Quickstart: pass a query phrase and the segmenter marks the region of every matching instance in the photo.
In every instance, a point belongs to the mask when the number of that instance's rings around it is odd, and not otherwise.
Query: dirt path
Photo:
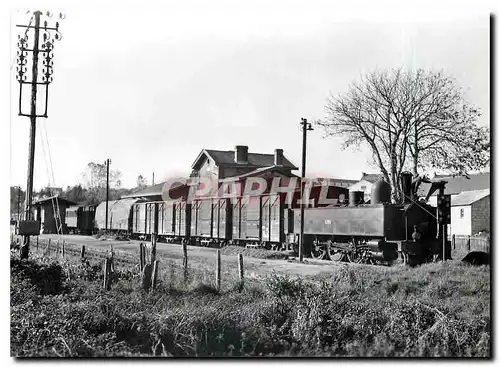
[[[287,260],[254,258],[246,256],[244,259],[246,273],[250,275],[266,275],[274,272],[277,273],[293,275],[314,275],[325,272],[334,272],[339,269],[340,265],[336,262],[306,259],[301,263],[293,259]],[[128,240],[130,241],[102,240],[96,239],[90,236],[72,235],[65,235],[64,240],[70,244],[84,245],[89,248],[107,250],[112,244],[114,250],[118,252],[122,251],[133,254],[138,254],[138,247],[141,242],[150,243],[146,241]],[[190,266],[200,268],[211,267],[215,266],[216,253],[216,249],[203,247],[192,246],[188,246],[188,257]],[[161,258],[181,264],[182,260],[182,248],[179,244],[175,244],[157,242],[157,253]],[[222,265],[232,268],[237,266],[237,255],[227,255],[221,254]],[[50,238],[55,241],[60,238],[56,235],[40,235],[40,240],[46,240]]]

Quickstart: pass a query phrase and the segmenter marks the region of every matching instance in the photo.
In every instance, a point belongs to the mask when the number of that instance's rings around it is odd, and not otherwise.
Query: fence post
[[[85,255],[85,245],[82,245],[81,248],[81,253],[80,255],[81,259],[84,259]]]
[[[110,270],[111,268],[113,272],[115,271],[114,264],[114,254],[113,245],[110,245]]]
[[[36,240],[36,248],[38,254],[39,252],[39,238],[37,235]]]
[[[156,244],[157,240],[156,238],[156,234],[153,233],[151,236],[151,264],[153,264],[156,260]]]
[[[187,241],[185,240],[184,239],[182,244],[183,252],[183,263],[184,277],[184,281],[187,282],[188,278],[188,266],[187,247]]]
[[[452,242],[453,250],[456,250],[456,238],[454,233],[452,236]]]
[[[103,285],[104,289],[109,290],[110,288],[110,261],[107,259],[105,259],[104,262],[104,274]]]
[[[157,260],[155,260],[153,264],[152,277],[151,282],[152,288],[154,288],[156,287],[158,272],[158,267],[159,261]]]
[[[467,241],[467,250],[470,251],[471,247],[471,237],[469,234]]]
[[[151,282],[152,268],[151,264],[146,264],[145,263],[144,268],[142,275],[142,285],[144,290],[148,290],[150,288]]]
[[[63,240],[62,245],[62,256],[64,260],[65,258],[65,240]]]
[[[140,260],[140,271],[142,272],[144,269],[144,246],[142,242],[139,244]]]
[[[220,251],[221,250],[217,249],[216,258],[216,285],[217,291],[220,291],[221,281],[221,256]]]
[[[47,256],[50,257],[50,252],[51,240],[49,237],[47,249],[48,250],[47,252]]]
[[[242,285],[244,281],[244,273],[243,260],[243,256],[242,254],[238,254],[238,264],[239,280]]]

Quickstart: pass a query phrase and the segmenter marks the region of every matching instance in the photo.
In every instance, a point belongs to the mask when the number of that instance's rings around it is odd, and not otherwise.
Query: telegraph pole
[[[299,252],[299,261],[302,262],[303,260],[304,236],[304,214],[305,216],[304,208],[305,204],[304,200],[305,182],[304,182],[306,171],[306,151],[307,131],[312,131],[313,129],[310,123],[307,122],[307,119],[302,118],[300,123],[302,130],[303,134],[302,151],[302,163],[301,186],[301,196],[300,215],[301,219],[300,224]]]
[[[106,203],[105,210],[106,208],[105,221],[105,230],[107,233],[108,229],[108,211],[109,191],[109,166],[111,161],[112,160],[108,159],[106,161]]]
[[[39,230],[39,224],[33,221],[32,214],[33,185],[34,163],[36,128],[36,117],[47,117],[48,87],[52,80],[53,53],[52,53],[54,42],[50,31],[55,31],[55,39],[60,40],[59,25],[58,21],[55,28],[47,26],[47,21],[45,21],[43,27],[40,26],[41,11],[36,11],[32,14],[35,22],[33,27],[30,20],[30,25],[16,25],[26,29],[23,37],[18,36],[18,44],[19,48],[17,62],[18,65],[16,79],[20,82],[19,105],[19,115],[30,117],[30,123],[27,187],[25,203],[24,222],[19,224],[18,233],[23,236],[23,242],[20,249],[20,258],[26,260],[29,256],[30,235],[35,235]],[[30,113],[25,115],[22,111],[22,88],[24,84],[31,84]],[[36,107],[37,97],[37,89],[38,85],[45,85],[45,113],[38,116]],[[26,82],[26,69],[28,51],[33,53],[31,82]],[[40,52],[43,54],[43,77],[41,83],[38,79],[38,65]],[[29,49],[28,44],[28,34],[30,29],[34,29],[33,49]],[[43,30],[43,41],[40,49],[40,31]],[[59,18],[63,18],[62,13]],[[50,16],[49,11],[46,15]]]
[[[19,225],[20,217],[20,204],[21,188],[22,187],[18,186],[17,199],[17,225]]]

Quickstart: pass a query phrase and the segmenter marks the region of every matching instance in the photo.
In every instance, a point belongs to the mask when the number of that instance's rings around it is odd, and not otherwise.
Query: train
[[[72,234],[92,235],[95,232],[94,221],[96,206],[82,206],[74,205],[66,208],[65,219],[65,232]]]
[[[107,229],[114,232],[123,232],[129,234],[132,238],[147,239],[154,233],[158,240],[168,242],[185,241],[193,245],[219,247],[227,245],[239,245],[249,247],[262,247],[275,250],[289,248],[287,238],[293,227],[293,209],[299,207],[300,190],[296,189],[291,195],[290,203],[286,202],[288,193],[263,193],[258,195],[227,197],[198,197],[190,202],[148,201],[137,199],[124,199],[108,202],[108,222],[106,227],[106,202],[101,203],[96,209],[95,226],[98,230]],[[325,198],[343,203],[349,192],[345,187],[329,186]],[[312,206],[320,206],[321,187],[313,187],[309,189],[308,196]]]
[[[309,196],[314,199],[311,207],[304,208],[304,223],[303,254],[318,259],[389,265],[400,258],[407,264],[419,264],[430,261],[441,254],[442,242],[439,238],[439,228],[436,217],[436,208],[426,203],[430,193],[425,200],[412,199],[411,174],[405,173],[401,178],[404,191],[403,200],[399,203],[391,203],[390,185],[382,179],[374,184],[370,201],[365,203],[362,192],[348,190],[342,187],[329,186],[328,196],[336,199],[334,204],[322,205],[318,200],[319,188],[312,188]],[[133,238],[148,239],[154,233],[159,241],[174,242],[185,242],[191,245],[218,247],[233,245],[252,247],[261,247],[274,250],[299,250],[301,214],[299,202],[301,190],[296,190],[290,203],[286,203],[286,193],[265,193],[253,196],[241,196],[230,198],[210,197],[196,198],[191,202],[146,201],[139,199],[124,199],[108,202],[108,230],[125,233]],[[106,204],[102,203],[95,209],[95,227],[100,230],[106,229]]]

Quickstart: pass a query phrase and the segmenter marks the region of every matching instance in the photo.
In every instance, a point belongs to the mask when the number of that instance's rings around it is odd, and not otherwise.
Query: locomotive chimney
[[[403,201],[402,199],[403,204],[410,203],[411,201],[411,195],[412,174],[413,173],[405,171],[407,172],[402,172],[400,175],[401,184],[403,195]]]
[[[275,149],[274,160],[274,165],[277,166],[282,166],[283,164],[283,149]]]
[[[362,191],[349,191],[349,206],[355,206],[360,204],[363,203],[364,199],[364,192]]]
[[[248,162],[248,146],[238,145],[236,146],[235,147],[235,162],[239,164],[247,164]]]

